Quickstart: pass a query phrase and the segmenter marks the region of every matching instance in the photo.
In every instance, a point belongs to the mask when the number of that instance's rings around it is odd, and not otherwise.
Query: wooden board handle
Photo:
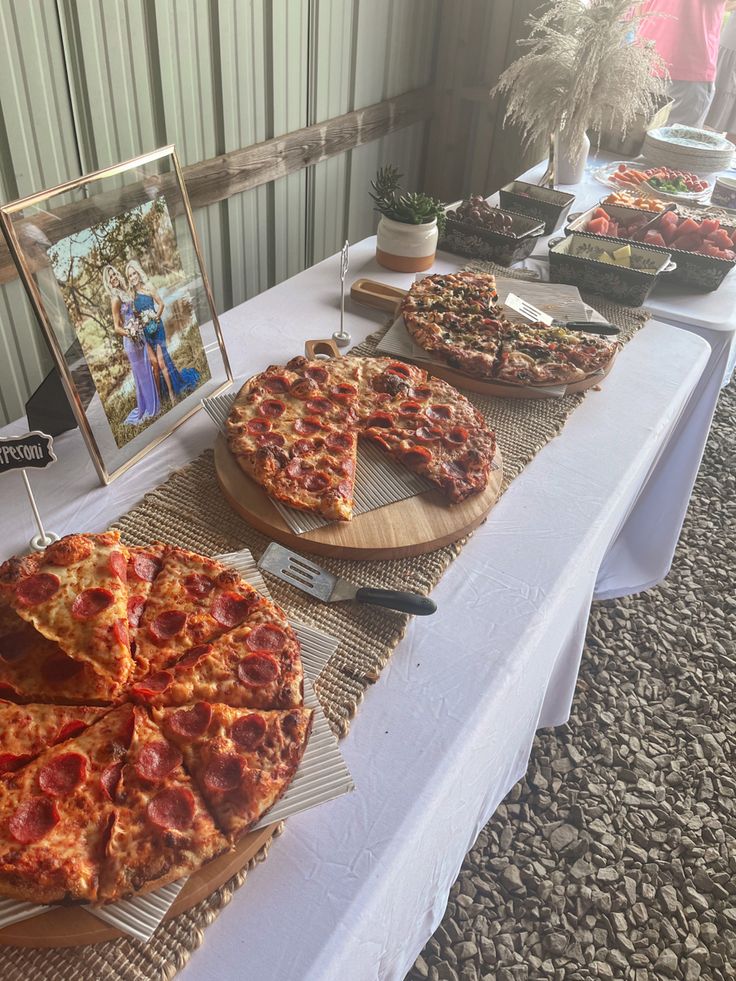
[[[395,314],[401,301],[406,295],[408,291],[383,283],[362,278],[355,281],[351,287],[351,298],[357,302],[373,308]]]
[[[316,339],[305,341],[305,351],[306,357],[310,360],[315,360],[321,356],[328,359],[335,358],[339,358],[341,354],[335,342],[331,339]]]

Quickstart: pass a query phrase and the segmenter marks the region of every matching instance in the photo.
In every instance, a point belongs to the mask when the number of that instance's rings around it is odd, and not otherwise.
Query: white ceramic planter
[[[376,254],[378,262],[385,267],[399,272],[413,272],[427,270],[434,262],[438,239],[437,219],[425,224],[409,224],[393,220],[382,216],[378,224]]]

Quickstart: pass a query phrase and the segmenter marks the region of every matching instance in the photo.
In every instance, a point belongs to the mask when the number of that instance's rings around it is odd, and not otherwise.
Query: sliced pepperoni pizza
[[[0,890],[4,896],[39,903],[96,901],[98,895],[100,862],[106,848],[114,812],[112,793],[133,734],[133,705],[125,704],[109,712],[74,739],[50,748],[18,771],[0,779]]]
[[[219,825],[231,840],[236,840],[261,819],[281,796],[295,774],[309,738],[313,712],[305,708],[295,708],[284,711],[248,711],[202,701],[189,708],[154,710],[154,716],[165,733],[181,750],[186,766],[192,774]]]
[[[48,748],[63,742],[80,733],[108,710],[104,708],[83,706],[37,704],[20,705],[0,700],[0,775],[18,770]]]
[[[255,589],[243,581],[235,571],[218,562],[172,546],[164,557],[161,570],[152,586],[138,623],[136,635],[136,677],[158,670],[189,650],[200,646],[242,623],[259,602],[260,597]]]
[[[242,469],[276,499],[298,509],[314,511],[329,519],[347,520],[352,518],[357,440],[363,436],[386,450],[403,466],[426,477],[453,504],[486,488],[495,451],[495,437],[471,403],[445,382],[429,377],[421,368],[384,358],[343,357],[316,364],[302,357],[293,359],[284,367],[272,366],[245,384],[234,402],[227,423],[228,444]]]
[[[280,609],[261,596],[258,609],[246,623],[210,642],[194,648],[164,669],[152,672],[136,683],[131,690],[131,695],[147,705],[170,706],[185,705],[201,700],[251,708],[291,708],[303,704],[303,676],[298,639]]]
[[[74,660],[88,663],[107,680],[109,698],[117,697],[128,679],[132,665],[127,626],[127,549],[120,542],[118,532],[109,532],[99,535],[69,535],[39,553],[6,561],[0,568],[0,593],[15,613]]]
[[[190,873],[228,847],[228,843],[217,829],[197,790],[182,767],[182,752],[165,737],[143,709],[136,708],[130,747],[111,790],[114,806],[102,863],[98,897],[100,901],[115,900],[158,887]]]

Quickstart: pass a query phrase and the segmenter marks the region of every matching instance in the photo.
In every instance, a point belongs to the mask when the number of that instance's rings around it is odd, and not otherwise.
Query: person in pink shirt
[[[720,33],[727,0],[646,0],[640,9],[644,13],[654,13],[667,15],[648,17],[638,27],[638,37],[653,41],[657,51],[668,66],[671,80],[668,92],[674,103],[668,122],[702,127],[714,96]]]

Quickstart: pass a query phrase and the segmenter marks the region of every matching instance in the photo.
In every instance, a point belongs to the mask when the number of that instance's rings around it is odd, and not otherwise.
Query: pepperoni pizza
[[[466,271],[428,276],[414,283],[402,302],[401,312],[408,331],[417,344],[453,368],[479,378],[521,385],[551,385],[577,382],[607,367],[617,350],[617,345],[597,335],[569,331],[561,327],[549,327],[542,323],[514,324],[503,317],[493,275]]]
[[[7,700],[0,700],[0,895],[38,903],[106,903],[157,887],[189,873],[230,847],[261,818],[292,781],[309,737],[313,711],[303,706],[303,680],[299,643],[282,610],[219,562],[161,543],[141,548],[125,548],[116,533],[68,536],[39,555],[6,561],[0,568],[0,690]]]
[[[367,438],[408,469],[421,474],[439,489],[449,503],[457,503],[487,487],[496,439],[472,404],[444,381],[428,377],[423,369],[385,358],[343,357],[315,363],[298,356],[283,366],[272,366],[246,383],[235,400],[227,422],[228,445],[241,467],[275,499],[298,509],[314,511],[331,520],[349,520],[352,516],[358,438]]]

